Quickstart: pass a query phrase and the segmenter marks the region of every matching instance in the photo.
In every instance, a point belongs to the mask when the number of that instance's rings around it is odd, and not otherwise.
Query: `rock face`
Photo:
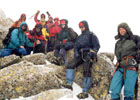
[[[38,66],[37,66],[31,63],[25,61],[5,68],[1,70],[0,71],[0,100],[8,98],[16,98],[20,96],[26,97],[29,96],[34,95],[46,90],[52,89],[56,89],[60,88],[61,84],[61,83],[55,73],[58,71],[59,67],[54,65],[44,66],[46,67]]]
[[[6,18],[6,16],[4,12],[0,9],[0,49],[3,47],[2,42],[2,41],[6,35],[8,31],[9,27],[11,27],[12,23],[13,25],[13,20],[9,18]]]

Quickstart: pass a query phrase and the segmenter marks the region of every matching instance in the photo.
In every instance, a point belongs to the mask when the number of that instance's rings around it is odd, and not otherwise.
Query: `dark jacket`
[[[61,45],[59,44],[63,45],[61,46],[65,48],[65,50],[69,50],[73,48],[74,42],[76,40],[73,40],[71,34],[73,34],[69,32],[74,32],[72,28],[68,28],[68,21],[66,19],[62,19],[65,20],[66,24],[65,28],[61,28],[63,29],[57,34],[57,44]]]
[[[93,50],[97,53],[100,47],[99,41],[95,34],[94,34],[91,32],[90,32],[88,24],[86,21],[82,21],[82,22],[84,25],[86,29],[86,30],[82,32],[82,33],[77,39],[74,45],[74,53],[80,53],[81,49],[84,49],[82,50],[86,49]]]
[[[131,30],[127,24],[125,23],[121,23],[120,25],[119,23],[118,30],[118,35],[114,38],[118,39],[118,40],[115,45],[115,54],[117,58],[118,61],[121,61],[122,58],[128,56],[134,56],[134,58],[137,54],[138,47],[139,49],[140,47],[140,37],[136,35],[133,35],[132,31]],[[121,36],[119,30],[121,28],[127,29],[126,30],[126,34],[123,36]]]

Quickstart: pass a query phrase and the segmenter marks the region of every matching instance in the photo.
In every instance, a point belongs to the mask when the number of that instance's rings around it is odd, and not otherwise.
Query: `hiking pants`
[[[125,75],[125,80],[124,77],[124,69],[119,67],[118,68],[114,75],[111,83],[110,88],[109,90],[111,95],[111,99],[114,100],[120,97],[121,90],[124,85],[124,94],[125,98],[133,98],[134,94],[134,90],[136,82],[138,75],[136,71],[130,70],[126,70]],[[132,100],[134,99],[130,99],[128,100]]]
[[[25,48],[12,49],[8,48],[5,48],[0,51],[0,56],[3,57],[8,56],[14,53],[15,54],[19,56],[23,55],[27,55],[27,52]]]

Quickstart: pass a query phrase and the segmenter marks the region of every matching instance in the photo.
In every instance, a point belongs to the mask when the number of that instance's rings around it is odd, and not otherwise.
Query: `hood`
[[[60,24],[65,23],[65,27],[67,30],[68,26],[68,20],[64,19],[62,19],[61,21],[60,19]]]
[[[126,35],[127,33],[130,38],[133,34],[130,28],[127,23],[122,23],[118,25],[118,30],[117,28],[118,34],[119,35],[115,36],[115,40],[116,39],[122,38],[121,37],[119,30],[120,28],[124,28],[126,31]]]
[[[22,13],[19,19],[20,21],[25,21],[26,20],[26,14],[23,13],[23,15]],[[22,20],[22,16],[25,16],[25,19],[23,20]]]
[[[19,29],[21,31],[22,31],[21,27],[23,26],[21,25],[25,25],[23,24],[27,25],[26,22],[21,22]]]
[[[82,21],[78,24],[83,23],[86,29],[84,30],[86,31],[90,31],[89,28],[88,22],[86,21]]]

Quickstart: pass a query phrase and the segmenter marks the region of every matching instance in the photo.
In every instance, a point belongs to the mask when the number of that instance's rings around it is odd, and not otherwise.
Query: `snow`
[[[96,99],[92,99],[94,98],[89,94],[89,97],[85,99],[78,99],[77,96],[78,94],[82,92],[82,88],[78,85],[79,84],[73,83],[73,89],[72,94],[69,94],[62,97],[57,100],[94,100]],[[11,99],[14,100],[32,100],[32,97],[26,97],[28,98],[20,97],[19,98]]]
[[[82,88],[78,85],[75,83],[73,83],[73,94],[69,95],[67,95],[58,99],[58,100],[94,100],[92,96],[90,94],[88,98],[84,99],[78,99],[77,96],[78,94],[82,92]]]

